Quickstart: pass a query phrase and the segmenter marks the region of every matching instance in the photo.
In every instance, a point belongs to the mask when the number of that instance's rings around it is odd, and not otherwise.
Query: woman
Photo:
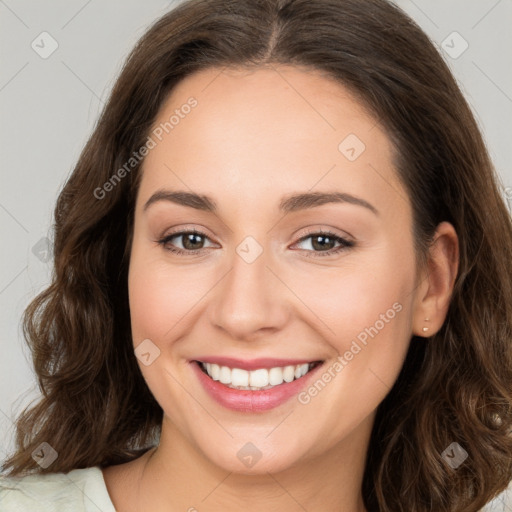
[[[60,195],[55,210],[55,275],[52,284],[27,308],[24,325],[44,397],[17,420],[17,451],[3,463],[10,477],[0,484],[0,495],[9,510],[47,500],[49,509],[140,511],[183,510],[462,511],[478,511],[512,480],[512,274],[512,226],[489,156],[469,108],[443,60],[421,30],[395,6],[383,0],[263,0],[259,1],[191,0],[155,22],[130,55],[97,126]]]

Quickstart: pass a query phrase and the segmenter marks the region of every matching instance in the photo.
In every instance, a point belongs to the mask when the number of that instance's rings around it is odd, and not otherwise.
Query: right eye
[[[208,239],[207,235],[197,230],[191,230],[189,231],[182,231],[169,234],[157,241],[164,247],[164,249],[177,254],[184,255],[194,255],[201,251],[204,247],[194,247],[194,245],[201,245],[200,238]],[[179,239],[182,239],[182,248],[173,247],[174,244],[170,245],[173,239]]]

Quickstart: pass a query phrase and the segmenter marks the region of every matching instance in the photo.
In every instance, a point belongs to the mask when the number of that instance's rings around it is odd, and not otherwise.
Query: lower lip
[[[284,403],[300,392],[323,365],[323,363],[315,367],[304,376],[289,383],[285,383],[266,390],[257,391],[245,390],[241,390],[230,388],[219,382],[212,379],[201,370],[199,363],[192,360],[191,365],[199,380],[208,394],[221,405],[232,410],[240,412],[263,412],[274,408]]]

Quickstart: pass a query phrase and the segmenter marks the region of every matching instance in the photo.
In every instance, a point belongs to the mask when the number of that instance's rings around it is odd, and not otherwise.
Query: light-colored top
[[[102,472],[98,466],[81,469],[76,469],[66,473],[50,473],[42,475],[38,474],[21,477],[0,477],[0,512],[117,512],[110,498]],[[503,501],[498,497],[484,508],[481,512],[504,512],[512,509],[507,507],[507,503],[512,503]],[[506,492],[501,496],[504,501]],[[512,498],[512,484],[510,488]]]
[[[103,474],[99,466],[86,468],[72,470],[67,473],[58,473],[36,474],[17,477],[0,477],[0,512],[116,512],[107,490]]]

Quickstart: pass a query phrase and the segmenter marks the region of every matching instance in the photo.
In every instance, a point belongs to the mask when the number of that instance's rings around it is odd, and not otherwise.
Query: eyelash
[[[319,231],[311,231],[299,239],[297,243],[301,242],[316,235],[326,236],[341,244],[339,247],[326,251],[322,251],[304,250],[310,253],[313,251],[314,255],[307,255],[307,257],[322,257],[334,255],[354,246],[356,246],[354,242],[342,238],[331,232],[321,230]],[[190,234],[194,234],[202,237],[209,238],[206,234],[200,231],[194,230],[183,231],[172,233],[159,240],[158,243],[164,247],[164,249],[173,253],[180,255],[188,256],[195,255],[204,249],[186,250],[166,246],[172,238]]]

